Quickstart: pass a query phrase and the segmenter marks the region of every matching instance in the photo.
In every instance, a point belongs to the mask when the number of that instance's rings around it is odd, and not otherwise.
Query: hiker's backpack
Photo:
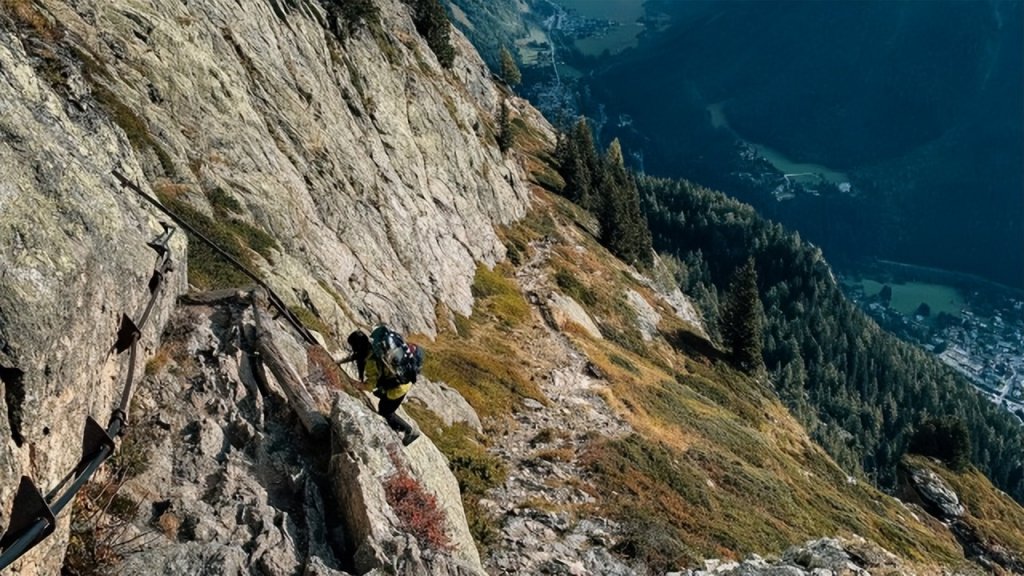
[[[401,384],[416,382],[417,376],[422,368],[424,354],[422,349],[414,344],[407,344],[401,335],[384,325],[379,325],[370,333],[370,343],[373,354],[378,359],[381,366]]]

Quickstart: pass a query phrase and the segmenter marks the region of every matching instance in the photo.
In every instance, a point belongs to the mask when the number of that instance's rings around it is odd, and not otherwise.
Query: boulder
[[[425,436],[404,449],[398,436],[381,417],[368,409],[361,401],[340,393],[336,396],[331,415],[332,441],[330,472],[333,491],[345,528],[346,544],[353,557],[356,570],[361,574],[375,570],[405,574],[442,574],[483,575],[483,570],[463,513],[457,484],[448,467],[447,461]],[[407,474],[424,490],[433,495],[443,516],[444,528],[450,542],[450,549],[426,549],[411,535],[387,500],[384,483],[398,474]]]
[[[477,432],[482,432],[482,425],[476,412],[459,392],[442,382],[434,382],[421,375],[408,394],[408,399],[421,402],[429,409],[440,417],[446,426],[450,426],[456,423],[463,423]]]
[[[591,338],[599,340],[603,338],[599,328],[582,306],[570,297],[553,291],[543,304],[543,311],[545,319],[552,328],[563,330],[570,324],[574,324],[580,328]]]
[[[942,519],[948,521],[954,520],[962,516],[965,510],[954,490],[934,472],[926,468],[920,467],[912,467],[909,471],[909,481],[929,511],[937,514]]]

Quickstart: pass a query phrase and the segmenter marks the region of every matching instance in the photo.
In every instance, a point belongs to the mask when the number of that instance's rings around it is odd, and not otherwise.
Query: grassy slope
[[[849,478],[806,434],[778,401],[769,385],[741,375],[711,353],[699,354],[678,335],[693,329],[678,319],[587,234],[577,208],[539,189],[534,210],[527,219],[504,233],[514,259],[523,261],[532,253],[529,242],[547,236],[558,240],[546,272],[589,311],[607,338],[593,341],[581,330],[567,330],[568,336],[608,378],[604,399],[634,427],[635,433],[622,439],[592,438],[582,471],[599,503],[595,512],[622,521],[628,534],[619,551],[645,560],[653,566],[675,566],[711,556],[741,556],[749,552],[778,553],[790,545],[816,537],[855,534],[871,539],[915,564],[955,564],[963,560],[958,546],[947,530],[917,520],[904,506],[861,481]],[[492,428],[499,427],[524,397],[543,400],[542,392],[529,382],[544,375],[531,373],[531,333],[538,328],[539,315],[522,316],[522,296],[512,293],[514,265],[506,264],[477,276],[478,305],[469,319],[456,319],[457,329],[442,333],[434,344],[426,375],[447,381],[462,392]],[[660,337],[643,343],[623,295],[627,287],[636,290],[661,309]]]

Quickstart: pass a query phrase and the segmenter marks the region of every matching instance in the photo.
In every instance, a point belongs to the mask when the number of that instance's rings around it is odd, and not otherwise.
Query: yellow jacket
[[[411,383],[405,383],[393,388],[388,389],[384,391],[387,398],[392,400],[396,400],[402,397],[407,394],[411,387]]]
[[[394,376],[382,361],[374,356],[375,362],[368,363],[366,378],[366,383],[375,382],[372,388],[378,388],[382,382]],[[390,388],[382,388],[382,391],[388,399],[395,400],[402,398],[410,389],[413,383],[406,383]]]

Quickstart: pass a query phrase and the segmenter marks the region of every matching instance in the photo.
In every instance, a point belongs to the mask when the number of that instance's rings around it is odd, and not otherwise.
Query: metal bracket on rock
[[[160,223],[163,229],[162,233],[151,241],[146,244],[152,248],[162,257],[169,252],[169,241],[176,229],[172,226],[162,221]]]
[[[18,491],[15,497],[11,515],[11,522],[0,541],[0,549],[5,553],[4,557],[12,561],[53,532],[56,526],[56,519],[43,496],[28,476],[22,476]],[[0,564],[1,570],[8,564]]]
[[[175,233],[176,228],[162,221],[160,223],[163,228],[163,232],[147,244],[157,252],[158,256],[158,261],[154,269],[148,284],[148,288],[151,294],[155,293],[159,288],[162,282],[164,274],[173,269],[170,253],[169,243],[171,236]]]
[[[79,475],[86,468],[90,461],[97,457],[105,445],[112,454],[116,447],[114,441],[105,429],[95,420],[90,415],[86,421],[83,437],[82,456],[75,470]]]
[[[137,339],[141,337],[141,331],[135,324],[126,314],[122,314],[121,323],[117,335],[117,339],[114,346],[118,354],[122,353],[130,347]]]

